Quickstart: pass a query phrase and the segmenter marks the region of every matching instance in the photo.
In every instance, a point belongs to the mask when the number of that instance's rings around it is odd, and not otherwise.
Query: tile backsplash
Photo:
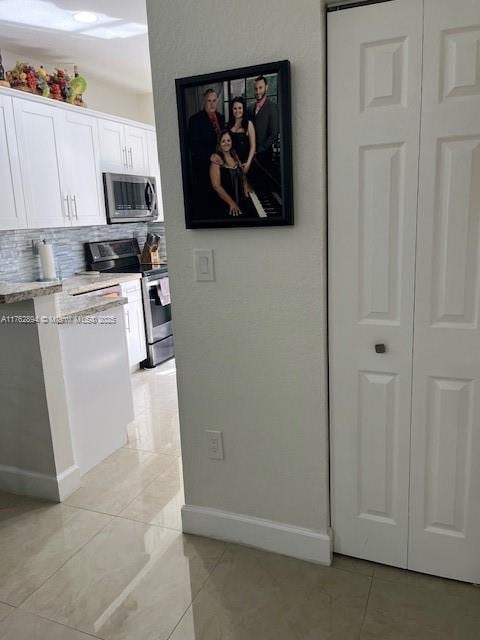
[[[161,237],[160,250],[161,257],[166,259],[164,223],[144,223],[67,228],[28,229],[5,231],[0,231],[0,280],[14,281],[21,280],[35,280],[41,277],[39,256],[33,254],[32,247],[32,240],[44,240],[53,246],[58,276],[64,278],[86,268],[84,248],[84,242],[136,237],[141,251],[148,231],[156,233]]]

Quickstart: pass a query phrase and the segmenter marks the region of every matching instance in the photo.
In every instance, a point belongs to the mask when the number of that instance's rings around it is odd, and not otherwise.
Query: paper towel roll
[[[52,245],[47,244],[43,242],[38,244],[38,251],[40,259],[43,278],[45,280],[54,280],[57,278],[56,271],[53,249]]]

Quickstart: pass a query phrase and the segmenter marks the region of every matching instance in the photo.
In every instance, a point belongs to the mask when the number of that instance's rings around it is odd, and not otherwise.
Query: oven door
[[[156,184],[154,177],[149,177],[108,173],[103,173],[107,219],[108,224],[142,221],[154,221],[158,215]]]
[[[172,335],[172,326],[171,305],[162,305],[160,298],[159,291],[161,277],[156,277],[150,281],[148,277],[142,279],[144,309],[147,343],[151,344],[164,339]]]

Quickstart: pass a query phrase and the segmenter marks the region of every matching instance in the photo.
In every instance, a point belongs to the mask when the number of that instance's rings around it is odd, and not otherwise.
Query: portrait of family
[[[191,78],[177,80],[177,93],[186,215],[186,225],[190,228],[210,227],[263,226],[292,223],[290,99],[289,68],[287,61]]]

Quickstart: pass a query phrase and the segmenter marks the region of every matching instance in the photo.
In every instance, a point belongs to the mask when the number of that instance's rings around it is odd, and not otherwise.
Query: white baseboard
[[[80,486],[80,472],[77,466],[73,465],[57,476],[50,475],[26,470],[15,467],[0,465],[0,490],[7,492],[34,497],[41,498],[56,502],[61,502],[64,500]]]
[[[326,565],[331,565],[332,549],[331,532],[325,533],[281,523],[219,510],[189,505],[185,505],[182,509],[182,520],[184,532],[254,547],[304,560]]]

